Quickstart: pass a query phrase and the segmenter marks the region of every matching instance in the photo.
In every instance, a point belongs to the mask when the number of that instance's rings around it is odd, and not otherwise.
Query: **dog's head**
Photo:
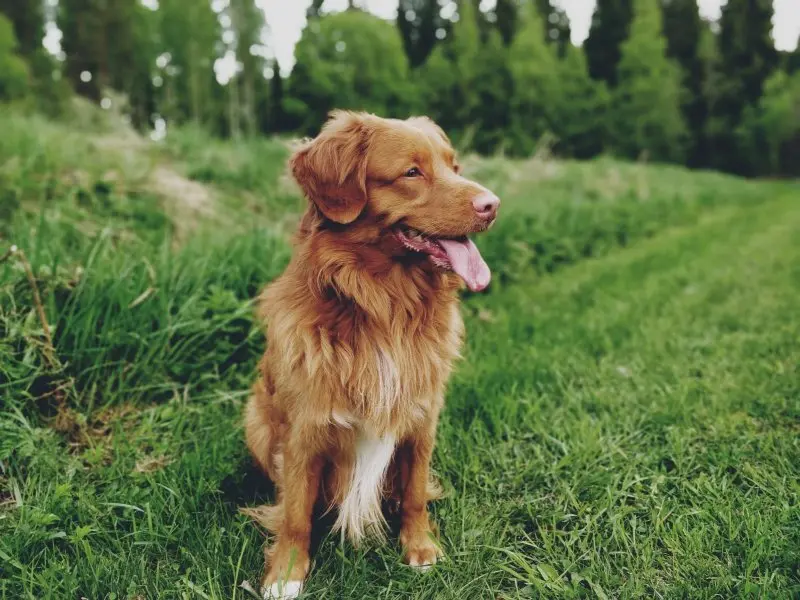
[[[495,221],[500,201],[494,194],[482,186],[461,176],[455,153],[445,133],[430,119],[418,116],[407,120],[383,119],[370,114],[335,111],[318,136],[301,147],[290,160],[294,176],[325,221],[347,229],[363,227],[378,232],[384,245],[394,254],[415,253],[427,256],[436,266],[456,272],[473,292],[482,290],[490,283],[490,271],[475,245],[467,236],[487,229]]]

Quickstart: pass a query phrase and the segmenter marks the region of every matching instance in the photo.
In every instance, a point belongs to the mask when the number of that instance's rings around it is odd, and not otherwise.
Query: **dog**
[[[465,285],[476,293],[490,284],[491,272],[469,235],[487,230],[496,220],[500,201],[491,191],[461,175],[455,151],[443,130],[428,118],[388,119],[365,113],[333,111],[317,137],[304,143],[290,158],[291,172],[309,201],[296,235],[293,257],[283,274],[264,289],[259,298],[259,317],[266,326],[267,347],[245,413],[246,442],[255,462],[277,486],[277,504],[262,511],[260,520],[277,535],[273,545],[265,551],[266,566],[261,588],[264,598],[290,598],[298,596],[310,567],[309,547],[314,509],[339,509],[334,528],[356,544],[368,537],[383,537],[387,526],[381,503],[388,498],[398,509],[404,562],[417,568],[433,565],[441,555],[427,511],[427,502],[436,495],[429,468],[447,381],[459,353],[464,329],[457,292]]]

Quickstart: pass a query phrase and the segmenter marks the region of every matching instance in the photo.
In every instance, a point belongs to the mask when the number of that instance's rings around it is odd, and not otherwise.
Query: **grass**
[[[478,243],[497,276],[489,293],[464,298],[468,335],[465,357],[451,383],[435,456],[435,468],[449,494],[432,506],[448,560],[421,575],[402,566],[396,545],[354,549],[334,536],[321,537],[305,598],[787,598],[800,596],[800,311],[800,188],[794,183],[749,182],[721,175],[601,160],[585,163],[469,158],[466,169],[503,196],[502,221]],[[266,535],[239,514],[237,508],[270,500],[271,488],[249,465],[238,421],[263,339],[252,319],[251,299],[289,260],[287,237],[302,202],[282,175],[287,146],[278,140],[220,144],[195,131],[177,132],[164,147],[96,131],[88,134],[41,120],[0,115],[0,254],[13,242],[30,258],[53,332],[56,364],[47,364],[29,283],[16,256],[0,265],[0,598],[248,598],[240,583],[258,581]],[[175,181],[194,194],[203,201],[187,202],[176,193]]]

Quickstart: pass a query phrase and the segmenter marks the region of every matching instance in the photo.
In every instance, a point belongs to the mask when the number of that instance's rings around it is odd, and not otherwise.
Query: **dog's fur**
[[[291,158],[291,170],[310,201],[298,231],[294,255],[284,274],[265,289],[260,298],[260,316],[267,327],[267,347],[244,419],[248,446],[255,460],[277,485],[278,503],[265,514],[277,538],[267,555],[268,568],[263,581],[266,596],[297,593],[310,566],[309,549],[313,507],[338,508],[337,527],[356,543],[368,534],[382,535],[385,524],[381,509],[382,496],[393,497],[400,508],[400,539],[408,565],[435,564],[439,552],[428,517],[430,462],[446,384],[464,332],[456,295],[463,282],[455,273],[436,266],[427,254],[410,251],[392,231],[399,222],[431,235],[456,237],[486,229],[491,223],[475,214],[473,199],[488,191],[459,174],[455,154],[444,132],[429,119],[389,120],[362,113],[334,112],[318,137],[305,143]],[[419,176],[409,175],[411,166],[419,168]],[[287,592],[275,591],[287,583]]]

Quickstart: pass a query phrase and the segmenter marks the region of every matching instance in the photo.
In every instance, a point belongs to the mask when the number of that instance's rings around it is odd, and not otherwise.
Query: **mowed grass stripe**
[[[457,487],[469,490],[480,480],[487,502],[475,512],[485,515],[490,506],[504,505],[520,527],[508,537],[529,560],[552,565],[557,569],[604,573],[605,584],[634,597],[665,591],[716,589],[725,595],[741,593],[756,581],[775,591],[796,586],[797,530],[797,484],[798,453],[796,436],[797,410],[798,318],[796,314],[799,207],[794,197],[786,197],[757,208],[727,211],[694,227],[673,231],[656,240],[515,291],[499,300],[509,312],[496,318],[508,327],[497,339],[518,333],[514,344],[491,351],[493,325],[473,322],[474,367],[461,370],[449,407],[458,418],[440,445],[440,455]],[[732,513],[738,515],[736,528],[724,535]],[[465,425],[472,434],[465,438],[457,433]],[[698,530],[682,528],[696,519]],[[687,559],[671,565],[678,552]],[[475,398],[466,408],[458,400]],[[777,361],[762,358],[777,353]]]

